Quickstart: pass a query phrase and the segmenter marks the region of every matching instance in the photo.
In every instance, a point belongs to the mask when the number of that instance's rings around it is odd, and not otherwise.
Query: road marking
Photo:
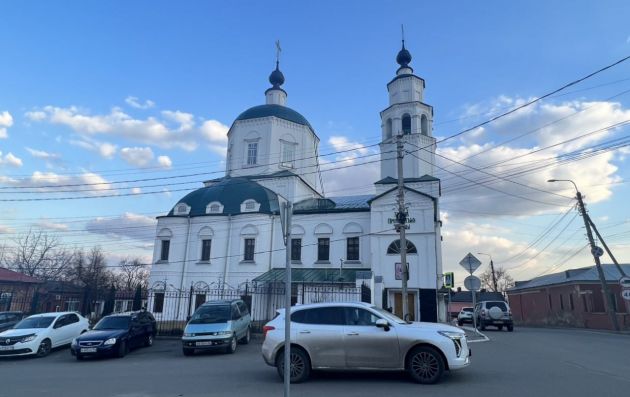
[[[467,340],[468,343],[474,343],[487,342],[491,340],[484,334],[480,332],[476,329],[472,327],[468,327],[462,326],[461,328],[468,331],[472,332],[481,337],[483,339],[473,340]]]

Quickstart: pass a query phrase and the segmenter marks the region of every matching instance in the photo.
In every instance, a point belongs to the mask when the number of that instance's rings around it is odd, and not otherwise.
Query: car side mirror
[[[377,328],[382,328],[386,331],[389,331],[389,323],[384,319],[378,319],[375,324]]]

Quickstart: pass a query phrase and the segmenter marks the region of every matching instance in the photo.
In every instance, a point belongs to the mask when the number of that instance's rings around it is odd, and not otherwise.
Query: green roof
[[[184,203],[191,207],[189,214],[190,217],[209,215],[233,215],[241,213],[241,205],[245,200],[252,199],[259,203],[260,207],[257,213],[275,213],[279,212],[279,204],[277,194],[270,190],[255,182],[243,177],[226,177],[209,186],[198,189],[188,194],[181,199],[169,213],[168,216],[174,216],[174,208],[180,203]],[[224,207],[223,212],[219,214],[206,214],[206,206],[212,202],[220,202]]]
[[[305,117],[296,111],[288,107],[275,104],[266,104],[253,107],[246,110],[239,115],[235,120],[243,120],[267,117],[273,116],[299,124],[307,126],[312,129],[310,124]]]
[[[359,271],[368,271],[371,269],[361,268],[346,268],[342,269],[336,268],[310,268],[306,269],[300,268],[291,268],[291,276],[292,282],[313,283],[328,283],[335,282],[354,283],[356,280],[356,273]],[[274,282],[272,281],[283,282],[285,279],[285,268],[274,268],[252,280],[258,282]]]

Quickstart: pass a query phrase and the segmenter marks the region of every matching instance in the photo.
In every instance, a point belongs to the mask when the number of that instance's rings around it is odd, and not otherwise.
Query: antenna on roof
[[[404,48],[405,37],[404,32],[404,24],[401,24],[401,28],[402,44]]]

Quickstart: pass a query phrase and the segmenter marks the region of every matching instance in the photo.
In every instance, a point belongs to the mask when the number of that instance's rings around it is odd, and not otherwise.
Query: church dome
[[[403,44],[402,48],[397,55],[396,60],[399,65],[404,68],[404,67],[408,67],[408,66],[412,59],[412,57],[410,53],[404,46],[404,41]]]
[[[285,106],[274,104],[267,104],[263,105],[255,106],[244,111],[236,119],[236,121],[267,117],[273,116],[279,118],[299,124],[307,126],[312,129],[310,124],[305,117],[296,111]]]
[[[269,78],[269,82],[272,84],[273,88],[279,88],[283,83],[284,85],[285,79],[283,73],[279,70],[279,66],[277,61],[276,68],[270,75]]]
[[[220,215],[234,215],[243,213],[242,208],[242,204],[249,200],[255,201],[259,206],[256,211],[249,211],[251,212],[271,214],[270,213],[279,213],[279,206],[278,195],[272,191],[255,182],[243,177],[227,177],[222,179],[218,182],[209,186],[198,189],[184,196],[173,208],[167,216],[175,216],[175,209],[182,203],[187,205],[190,209],[187,215],[192,217],[207,215],[207,206],[211,203],[220,203],[223,207]]]

